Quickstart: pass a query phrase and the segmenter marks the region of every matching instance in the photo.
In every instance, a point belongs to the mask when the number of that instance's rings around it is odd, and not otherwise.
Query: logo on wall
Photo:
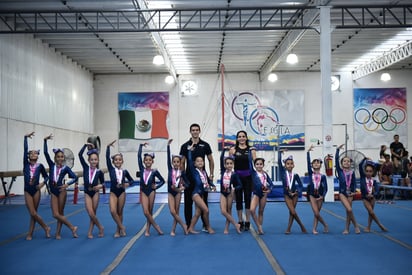
[[[250,144],[260,150],[273,150],[273,147],[280,144],[285,147],[292,149],[300,149],[304,147],[303,108],[303,92],[299,91],[282,91],[236,92],[230,91],[226,93],[226,98],[224,112],[224,118],[225,132],[222,133],[222,129],[218,129],[219,150],[222,146],[223,135],[224,133],[225,146],[229,146],[235,144],[236,138],[236,133],[240,130],[247,131]],[[297,127],[295,123],[299,123]]]
[[[382,144],[389,144],[392,139],[394,134],[398,134],[402,140],[408,140],[407,129],[407,95],[406,88],[360,88],[354,90],[354,111],[353,115],[354,119],[355,148],[375,148]]]
[[[363,125],[363,128],[368,131],[377,131],[378,129],[382,129],[386,131],[393,131],[397,129],[406,119],[406,110],[400,107],[391,108],[388,112],[388,108],[379,107],[369,110],[367,108],[361,107],[355,111],[355,115],[354,115],[356,123]]]
[[[276,128],[279,123],[279,119],[278,115],[274,109],[270,107],[266,106],[262,106],[259,97],[253,94],[248,92],[244,92],[235,97],[232,102],[231,107],[233,115],[239,120],[243,122],[243,127],[249,126],[252,131],[257,135],[264,136],[268,135],[268,129]]]

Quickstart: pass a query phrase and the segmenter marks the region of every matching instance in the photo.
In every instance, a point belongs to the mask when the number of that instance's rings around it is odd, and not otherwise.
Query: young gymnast
[[[283,160],[284,165],[282,165],[282,154],[283,150],[278,150],[278,159],[279,173],[283,188],[283,192],[286,205],[289,211],[289,216],[288,225],[285,234],[290,234],[293,221],[294,219],[298,223],[301,229],[302,233],[307,233],[306,229],[300,219],[296,211],[296,204],[297,206],[299,192],[303,189],[303,186],[300,178],[298,174],[293,173],[294,163],[293,157],[289,156]]]
[[[375,201],[376,203],[375,196],[379,193],[378,185],[377,181],[373,179],[373,177],[375,170],[375,164],[371,161],[366,158],[359,163],[360,178],[360,183],[362,198],[365,207],[368,213],[368,224],[364,231],[370,233],[372,220],[376,222],[376,224],[380,227],[382,231],[386,232],[388,230],[380,222],[374,212]]]
[[[110,157],[110,147],[114,146],[115,140],[107,145],[106,154],[106,162],[109,173],[110,179],[110,197],[109,201],[110,211],[112,217],[117,226],[115,231],[114,238],[122,237],[126,236],[126,229],[123,223],[123,211],[125,203],[126,197],[125,190],[128,186],[133,185],[133,179],[129,173],[126,169],[122,169],[123,162],[123,156],[120,152]]]
[[[328,226],[320,214],[324,199],[324,197],[328,191],[326,177],[320,173],[320,171],[322,164],[321,158],[315,159],[311,162],[310,153],[313,149],[315,145],[311,145],[307,153],[307,162],[309,179],[309,183],[307,188],[307,192],[314,215],[314,219],[312,233],[314,234],[318,234],[317,228],[318,222],[321,222],[324,227],[324,233],[328,233]]]
[[[337,176],[339,183],[339,198],[341,202],[345,208],[346,212],[346,219],[345,228],[342,234],[349,234],[349,229],[351,221],[355,229],[355,233],[359,235],[360,230],[355,218],[352,207],[353,197],[356,191],[356,181],[355,174],[351,167],[352,160],[346,156],[342,158],[339,163],[339,152],[341,148],[343,148],[344,144],[340,145],[342,146],[337,147],[335,157],[336,168]]]
[[[196,157],[194,161],[192,159],[192,151],[194,148],[194,144],[188,147],[188,160],[187,164],[192,175],[191,175],[195,183],[193,192],[192,193],[192,199],[195,203],[196,207],[195,214],[191,220],[190,225],[188,229],[189,233],[196,234],[200,232],[194,230],[196,224],[200,216],[202,215],[205,226],[209,234],[214,234],[215,232],[210,225],[209,216],[209,211],[208,207],[204,201],[203,198],[204,193],[210,188],[215,191],[215,186],[208,176],[205,169],[205,162],[201,156]]]
[[[237,233],[241,233],[240,229],[241,225],[235,221],[232,215],[232,207],[234,190],[240,189],[242,186],[239,176],[234,172],[234,157],[231,156],[227,157],[224,156],[227,148],[223,148],[221,153],[220,160],[221,174],[220,183],[221,187],[220,206],[222,214],[226,219],[224,234],[229,234],[229,224],[231,223],[235,226]]]
[[[48,150],[47,141],[53,138],[52,133],[50,135],[44,138],[44,152],[47,162],[49,166],[49,183],[51,194],[51,205],[53,216],[57,221],[56,236],[55,234],[56,239],[61,239],[61,232],[62,224],[65,224],[72,232],[73,237],[76,238],[78,237],[77,232],[78,227],[72,225],[64,215],[64,210],[66,202],[67,196],[67,192],[66,190],[68,186],[77,182],[78,178],[74,172],[67,166],[64,165],[65,157],[62,149],[53,149],[54,154],[54,163],[51,159]],[[64,179],[67,174],[71,180],[67,182]]]
[[[170,145],[174,139],[169,139],[167,147],[167,154],[168,176],[168,203],[171,215],[174,217],[170,235],[175,237],[175,231],[178,222],[182,226],[185,235],[188,234],[188,228],[186,224],[182,220],[179,215],[181,196],[182,191],[187,187],[187,180],[184,171],[180,169],[181,165],[182,156],[178,155],[171,155],[170,149]]]
[[[262,227],[263,225],[263,216],[266,203],[267,199],[267,195],[271,190],[273,186],[273,182],[267,173],[263,169],[265,160],[262,158],[258,158],[252,159],[252,154],[253,153],[249,152],[249,168],[251,172],[252,179],[253,185],[253,193],[250,210],[253,219],[258,229],[258,234],[263,236],[264,232]],[[257,216],[255,211],[258,206],[259,208]],[[254,151],[254,148],[250,149]]]
[[[145,144],[140,144],[138,152],[138,163],[140,174],[140,179],[141,201],[143,212],[147,220],[145,236],[150,236],[150,230],[151,224],[155,228],[159,235],[164,235],[159,225],[155,221],[153,217],[153,210],[155,197],[156,193],[156,189],[160,188],[165,182],[165,181],[158,170],[152,168],[154,161],[155,153],[145,153],[142,160],[142,147],[148,145],[148,143],[143,143]],[[159,184],[156,185],[156,177],[159,181]]]
[[[98,169],[99,159],[98,151],[96,149],[92,149],[87,152],[89,165],[86,162],[83,156],[86,147],[93,148],[94,144],[88,143],[83,146],[79,152],[79,159],[83,169],[84,188],[85,200],[85,207],[90,219],[88,234],[88,238],[91,239],[93,238],[93,228],[95,224],[99,230],[98,237],[104,237],[104,228],[99,221],[96,214],[99,202],[99,190],[103,188],[104,180],[104,175],[102,171]]]
[[[26,206],[29,212],[30,216],[30,221],[29,230],[25,240],[32,240],[33,233],[35,228],[35,222],[39,223],[44,230],[47,238],[50,238],[50,227],[46,225],[43,220],[37,212],[38,207],[40,202],[41,194],[40,190],[47,183],[49,178],[43,164],[37,163],[40,150],[28,150],[28,143],[27,138],[34,136],[34,132],[25,135],[24,138],[23,169],[24,179],[24,194]],[[44,177],[43,178],[43,182],[40,182],[40,176]]]

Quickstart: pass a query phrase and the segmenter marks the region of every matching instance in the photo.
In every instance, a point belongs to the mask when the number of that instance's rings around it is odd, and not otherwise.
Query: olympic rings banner
[[[406,88],[370,88],[366,89],[354,89],[354,126],[355,148],[377,148],[382,144],[387,144],[391,142],[394,134],[398,134],[402,140],[408,140],[407,135],[407,95]]]
[[[273,150],[273,147],[280,145],[291,150],[304,150],[305,138],[304,129],[304,94],[303,90],[279,90],[277,91],[242,92],[236,91],[231,91],[225,92],[224,111],[224,142],[225,146],[231,146],[235,144],[236,138],[236,133],[240,130],[245,130],[248,134],[251,145],[255,147],[259,150]],[[219,108],[218,142],[219,150],[222,150],[222,108]]]
[[[137,152],[140,144],[145,142],[149,143],[148,151],[165,151],[167,147],[167,142],[169,137],[168,130],[169,92],[138,92],[126,93],[118,92],[119,130],[119,152]]]

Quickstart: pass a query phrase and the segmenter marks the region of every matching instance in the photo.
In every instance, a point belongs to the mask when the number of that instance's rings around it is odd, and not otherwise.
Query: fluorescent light
[[[268,75],[268,79],[270,82],[274,82],[278,80],[278,77],[276,73],[271,73]]]
[[[386,82],[392,79],[391,78],[391,77],[389,73],[382,73],[380,79],[381,81],[385,81]]]
[[[165,83],[169,84],[173,84],[174,83],[174,79],[173,76],[169,75],[167,77],[166,75],[165,82]]]
[[[352,62],[341,69],[341,71],[352,71],[363,65],[364,65],[373,60],[381,56],[392,49],[406,42],[407,41],[412,39],[412,32],[408,29],[405,31],[400,31],[394,36],[373,48],[363,55]]]
[[[290,53],[287,57],[286,62],[290,64],[294,64],[298,63],[298,58],[296,54],[292,53]]]
[[[154,56],[153,60],[153,64],[158,65],[162,65],[164,64],[164,60],[163,56],[159,55],[155,55],[157,56]]]

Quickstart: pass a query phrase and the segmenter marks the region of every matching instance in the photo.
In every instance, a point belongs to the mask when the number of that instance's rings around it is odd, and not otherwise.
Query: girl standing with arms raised
[[[196,224],[200,216],[202,215],[205,226],[209,234],[214,234],[215,232],[210,225],[209,216],[209,209],[203,199],[203,195],[208,189],[215,190],[215,186],[212,181],[208,176],[205,169],[205,161],[201,156],[197,156],[193,162],[192,157],[192,150],[194,150],[194,143],[188,149],[188,160],[187,164],[193,180],[194,182],[194,189],[192,193],[192,199],[195,203],[196,207],[195,214],[192,219],[188,230],[190,234],[191,233],[195,234],[200,233],[194,230]]]
[[[103,188],[104,180],[104,175],[102,171],[98,167],[99,161],[99,157],[97,149],[91,149],[87,152],[89,165],[86,162],[83,156],[83,154],[87,146],[88,147],[92,148],[95,146],[91,143],[87,143],[80,149],[79,156],[80,162],[83,168],[84,189],[85,197],[85,207],[90,219],[88,234],[88,238],[91,239],[93,238],[93,228],[95,224],[99,230],[98,237],[104,237],[104,229],[98,219],[96,214],[99,202],[99,190]]]
[[[159,171],[156,169],[151,169],[154,162],[154,157],[155,157],[153,153],[145,153],[142,161],[142,147],[148,145],[148,143],[143,143],[145,144],[140,144],[138,152],[138,163],[140,174],[140,179],[141,201],[144,214],[147,220],[145,236],[150,236],[150,228],[151,224],[155,228],[159,235],[164,235],[159,225],[155,221],[153,217],[153,210],[155,197],[156,193],[156,189],[160,188],[165,182]],[[159,181],[159,184],[156,184],[156,177]]]
[[[267,173],[263,169],[265,160],[262,158],[258,158],[252,159],[252,152],[249,152],[249,167],[251,174],[253,185],[253,197],[252,197],[250,209],[252,217],[258,229],[258,234],[263,236],[264,232],[262,227],[263,225],[263,217],[267,199],[267,195],[271,190],[273,186],[273,182]],[[258,206],[259,208],[257,217],[255,211]]]
[[[229,224],[232,223],[235,227],[237,232],[241,234],[240,223],[236,223],[232,215],[233,191],[241,188],[241,182],[239,176],[233,171],[234,165],[234,157],[224,157],[226,149],[227,148],[223,148],[221,154],[220,158],[221,176],[220,180],[221,188],[220,205],[222,214],[226,219],[224,234],[229,234]]]
[[[126,197],[125,190],[128,186],[133,184],[133,179],[129,173],[126,169],[122,169],[123,162],[123,156],[120,152],[110,157],[110,147],[114,146],[115,140],[107,145],[106,154],[106,162],[109,173],[111,185],[110,186],[110,198],[109,202],[111,215],[117,226],[116,231],[114,235],[115,238],[122,237],[126,236],[126,229],[123,223],[123,211],[125,203]]]
[[[184,171],[180,169],[181,165],[182,156],[178,155],[171,155],[170,149],[170,145],[173,140],[169,139],[167,147],[167,154],[168,176],[168,203],[171,215],[173,216],[173,223],[170,235],[175,237],[175,231],[178,222],[182,227],[185,234],[188,234],[188,229],[186,223],[185,225],[179,215],[180,208],[181,194],[183,190],[187,187],[186,184],[187,179]]]
[[[235,146],[230,149],[229,154],[234,156],[234,170],[239,176],[242,184],[242,188],[235,190],[236,202],[236,208],[238,216],[238,220],[240,225],[240,229],[248,231],[250,226],[250,207],[252,195],[252,190],[253,184],[252,182],[251,171],[249,168],[249,153],[251,152],[253,161],[256,157],[256,151],[251,149],[246,131],[241,130],[237,132],[236,138],[236,142]],[[246,218],[245,223],[243,220],[243,202],[244,200]]]
[[[35,222],[39,223],[41,227],[45,230],[46,237],[50,239],[50,227],[46,225],[42,218],[41,218],[37,212],[38,207],[40,202],[41,194],[40,189],[46,184],[48,180],[48,176],[44,166],[39,163],[37,163],[40,150],[28,150],[28,143],[27,138],[34,136],[34,131],[24,136],[23,170],[24,178],[24,194],[26,205],[30,215],[30,222],[29,231],[26,237],[26,240],[32,240],[33,233],[35,228]],[[43,182],[40,182],[40,176],[44,177],[43,178]]]
[[[339,183],[339,198],[341,202],[345,208],[346,212],[346,219],[345,228],[342,234],[349,234],[349,229],[351,221],[355,229],[355,233],[359,235],[360,230],[356,221],[353,211],[352,207],[353,197],[356,191],[356,180],[354,171],[350,169],[352,160],[346,156],[342,158],[339,163],[339,151],[344,145],[343,143],[341,146],[337,147],[335,157],[337,176]]]
[[[48,152],[47,141],[53,137],[51,133],[50,135],[44,138],[44,153],[49,166],[49,173],[50,183],[49,183],[51,194],[51,205],[53,216],[57,221],[56,239],[61,239],[61,232],[62,224],[65,224],[72,232],[73,237],[76,238],[78,237],[77,232],[77,226],[73,226],[64,215],[64,210],[66,202],[67,196],[67,192],[66,190],[68,186],[78,181],[78,177],[74,173],[69,167],[64,165],[65,157],[62,149],[53,149],[54,154],[55,154],[53,163]],[[67,182],[65,182],[64,178],[67,174],[71,180]]]
[[[298,200],[299,191],[303,190],[303,186],[300,178],[298,174],[293,173],[294,163],[293,157],[290,156],[283,160],[284,165],[282,165],[282,151],[278,149],[278,162],[280,178],[282,182],[284,198],[289,211],[289,219],[287,228],[284,234],[290,234],[293,221],[294,219],[300,225],[302,233],[307,233],[306,229],[300,219],[296,211],[296,207]]]
[[[387,230],[379,220],[374,212],[374,208],[376,201],[375,196],[379,193],[378,185],[377,181],[373,179],[373,177],[375,170],[375,164],[371,161],[366,158],[359,163],[360,179],[360,183],[362,198],[365,207],[368,213],[368,224],[364,231],[370,233],[372,220],[376,222],[376,224],[380,227],[382,231],[386,232]]]
[[[321,222],[324,227],[324,233],[328,233],[328,226],[320,214],[321,209],[323,204],[324,198],[327,192],[327,185],[326,176],[320,173],[322,162],[321,158],[315,159],[311,162],[310,153],[315,146],[311,145],[307,153],[307,163],[308,169],[309,183],[307,189],[307,194],[309,198],[314,215],[314,219],[312,233],[314,234],[318,234],[317,228],[318,222]]]

